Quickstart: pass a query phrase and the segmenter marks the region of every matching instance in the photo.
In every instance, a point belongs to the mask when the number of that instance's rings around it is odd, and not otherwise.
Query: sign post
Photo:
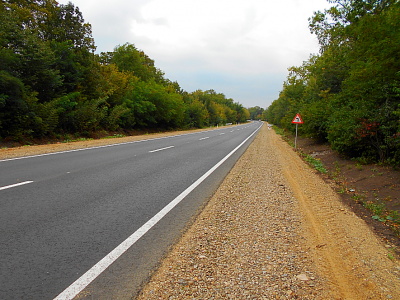
[[[296,124],[296,130],[295,145],[295,149],[297,149],[297,138],[298,124],[303,124],[303,122],[299,114],[296,114],[295,118],[293,119],[291,123],[294,124]]]

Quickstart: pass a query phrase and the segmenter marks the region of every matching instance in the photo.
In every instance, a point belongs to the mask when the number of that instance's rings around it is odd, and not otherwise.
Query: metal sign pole
[[[297,142],[298,128],[298,124],[303,124],[303,122],[299,114],[297,114],[294,119],[293,118],[292,124],[296,124],[296,130],[295,145],[295,149],[297,149]]]

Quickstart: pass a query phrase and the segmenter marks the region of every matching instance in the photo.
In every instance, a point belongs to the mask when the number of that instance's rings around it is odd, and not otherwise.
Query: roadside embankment
[[[388,251],[363,221],[353,214],[340,200],[336,192],[299,158],[297,154],[272,131],[265,126],[226,178],[204,210],[163,262],[150,281],[144,288],[138,299],[400,299],[400,261],[388,258]]]

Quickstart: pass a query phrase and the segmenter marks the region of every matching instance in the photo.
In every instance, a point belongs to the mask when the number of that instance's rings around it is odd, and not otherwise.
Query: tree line
[[[289,130],[295,128],[291,123],[296,113],[300,113],[304,124],[298,127],[304,135],[323,141],[328,141],[335,150],[350,157],[360,157],[370,161],[387,162],[398,166],[400,161],[400,1],[382,0],[330,0],[332,7],[323,12],[317,11],[309,20],[309,29],[317,36],[320,47],[320,53],[312,56],[300,66],[289,68],[289,73],[277,100],[265,111],[264,116],[267,121]]]
[[[55,0],[5,0],[0,3],[0,139],[11,138],[15,140],[33,137],[38,138],[51,136],[57,133],[69,133],[86,134],[99,130],[128,130],[142,128],[154,128],[165,129],[201,127],[227,123],[244,122],[249,118],[249,111],[239,103],[214,90],[186,92],[177,83],[165,78],[164,74],[145,53],[129,43],[116,46],[112,52],[95,54],[96,47],[92,36],[91,25],[85,22],[79,8],[70,3],[61,6]]]
[[[250,119],[255,120],[260,120],[264,119],[264,117],[263,115],[265,110],[262,108],[258,106],[254,106],[256,107],[252,107],[248,108],[249,113],[250,115]]]

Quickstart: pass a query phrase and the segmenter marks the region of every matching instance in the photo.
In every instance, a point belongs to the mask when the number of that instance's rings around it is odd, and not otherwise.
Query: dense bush
[[[358,1],[333,0],[333,7],[323,12],[317,12],[309,19],[311,31],[317,36],[320,44],[320,55],[314,55],[300,67],[292,67],[278,99],[267,109],[265,116],[268,121],[293,131],[294,126],[290,122],[296,113],[300,113],[305,123],[299,127],[303,134],[314,137],[322,141],[329,141],[333,149],[352,157],[364,157],[369,160],[384,161],[400,165],[400,97],[399,93],[400,71],[400,3],[380,0]]]

